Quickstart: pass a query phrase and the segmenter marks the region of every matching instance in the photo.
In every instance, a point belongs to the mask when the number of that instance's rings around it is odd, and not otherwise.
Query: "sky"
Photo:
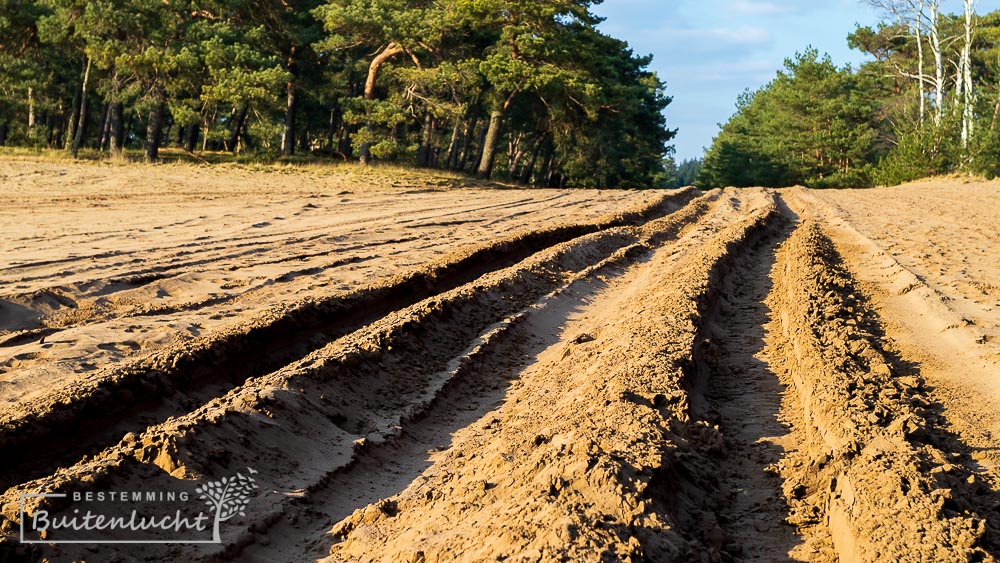
[[[846,37],[857,25],[875,25],[883,16],[858,0],[604,0],[593,11],[607,20],[600,25],[604,32],[627,41],[637,54],[652,54],[654,58],[651,68],[659,74],[673,100],[666,112],[669,127],[680,130],[674,140],[677,160],[701,157],[717,132],[719,123],[725,123],[734,112],[737,96],[748,88],[755,90],[769,82],[782,67],[784,60],[811,46],[829,55],[838,66],[850,64],[856,67],[868,58],[864,54],[848,49]],[[1000,9],[1000,0],[980,0],[977,13]],[[944,0],[944,11],[958,13],[962,8],[959,0]]]

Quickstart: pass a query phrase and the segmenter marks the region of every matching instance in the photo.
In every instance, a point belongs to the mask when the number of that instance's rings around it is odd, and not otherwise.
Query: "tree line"
[[[698,186],[804,185],[816,187],[860,187],[895,184],[944,173],[965,172],[994,177],[1000,174],[1000,129],[996,126],[1000,108],[1000,10],[980,16],[974,13],[974,1],[961,0],[959,14],[944,14],[941,0],[865,0],[885,13],[885,20],[875,26],[860,26],[847,37],[849,46],[873,57],[856,69],[838,66],[812,47],[787,60],[775,79],[757,91],[744,93],[737,102],[737,110],[712,142],[696,181]]]
[[[273,156],[303,154],[369,163],[377,160],[459,171],[541,186],[648,187],[664,184],[674,131],[668,129],[662,112],[671,100],[658,76],[648,69],[651,57],[636,55],[625,42],[601,33],[591,0],[9,0],[0,3],[0,144],[63,148],[76,155],[82,147],[118,157],[127,148],[141,148],[147,161],[157,161],[161,147],[178,147],[189,152],[222,151]]]

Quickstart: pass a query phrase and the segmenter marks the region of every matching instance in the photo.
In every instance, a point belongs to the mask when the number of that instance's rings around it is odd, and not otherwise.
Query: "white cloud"
[[[644,43],[655,44],[661,52],[672,54],[671,58],[688,58],[694,55],[725,55],[730,59],[735,56],[766,49],[772,45],[773,39],[771,32],[764,28],[756,26],[743,26],[739,27],[673,28],[650,30],[643,32]]]
[[[731,10],[744,14],[759,15],[768,15],[787,14],[798,10],[799,4],[792,4],[780,3],[763,0],[733,0],[730,4]]]
[[[720,27],[689,29],[675,29],[666,31],[669,35],[684,41],[713,42],[720,42],[729,44],[760,45],[771,43],[772,38],[771,34],[767,29],[757,26],[743,26],[734,28]]]
[[[688,87],[684,90],[692,90],[696,92],[708,83],[717,83],[724,82],[731,83],[734,91],[738,94],[741,88],[751,87],[768,82],[776,76],[775,61],[766,59],[750,59],[728,62],[714,62],[710,64],[695,64],[671,65],[667,67],[668,71],[667,82],[669,87],[671,76],[682,77]]]
[[[730,11],[744,15],[757,16],[772,16],[795,15],[831,9],[845,9],[861,8],[861,3],[856,0],[727,0],[727,5]]]

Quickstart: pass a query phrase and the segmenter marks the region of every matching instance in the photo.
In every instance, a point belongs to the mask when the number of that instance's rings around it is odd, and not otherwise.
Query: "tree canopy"
[[[814,48],[785,61],[785,68],[773,81],[757,92],[745,92],[738,101],[736,114],[723,127],[707,154],[698,178],[698,183],[716,186],[787,186],[799,184],[819,185],[856,181],[857,173],[872,158],[878,133],[879,93],[884,87],[879,77],[868,72],[853,73],[850,68],[837,68],[827,56],[822,58]]]
[[[156,160],[160,146],[176,146],[188,151],[226,151],[277,156],[304,153],[338,159],[378,160],[449,169],[539,186],[652,187],[662,182],[674,132],[668,128],[662,113],[670,101],[662,81],[649,69],[650,57],[636,55],[626,43],[601,32],[589,0],[442,0],[434,3],[415,0],[187,0],[25,0],[0,3],[0,144],[95,149],[118,155],[126,148],[143,148],[147,159]]]
[[[963,171],[995,176],[1000,173],[1000,130],[996,129],[1000,92],[1000,11],[975,17],[968,2],[964,15],[941,14],[933,2],[910,2],[906,0],[869,1],[886,11],[886,21],[874,27],[859,27],[848,36],[848,45],[873,57],[857,69],[839,67],[813,49],[794,55],[772,81],[755,92],[745,92],[738,100],[735,114],[723,125],[708,151],[696,183],[701,187],[804,184],[809,186],[859,187],[881,184],[894,184],[937,174]]]

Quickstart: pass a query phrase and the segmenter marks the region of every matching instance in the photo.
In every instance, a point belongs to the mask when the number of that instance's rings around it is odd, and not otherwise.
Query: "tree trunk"
[[[211,123],[214,122],[218,107],[218,104],[213,104],[211,116],[203,109],[202,116],[202,130],[203,130],[201,151],[206,151],[210,132]]]
[[[543,139],[540,139],[538,143],[536,144],[529,162],[522,172],[520,179],[520,183],[527,184],[530,182],[532,174],[536,165],[543,144]]]
[[[465,170],[467,165],[475,134],[479,119],[479,112],[477,108],[474,112],[466,126],[464,133],[463,148],[462,146],[461,155],[454,168],[457,170]]]
[[[973,114],[975,101],[972,78],[971,55],[973,36],[974,12],[973,0],[964,0],[965,31],[964,42],[962,50],[960,67],[962,71],[959,79],[962,85],[962,131],[961,136],[963,149],[968,149],[970,139],[974,132]]]
[[[164,129],[161,133],[160,140],[161,138],[161,146],[170,146],[169,142],[172,136],[172,133],[175,122],[172,118],[173,117],[165,112],[164,113],[163,121],[164,125]]]
[[[108,143],[110,131],[111,107],[111,103],[106,103],[104,111],[101,113],[105,116],[102,121],[100,134],[99,137],[98,150],[103,151],[106,143]]]
[[[86,120],[87,106],[87,92],[92,60],[88,57],[81,89],[79,120],[76,129],[72,146],[72,156],[77,159],[79,148],[82,142]]]
[[[503,111],[502,107],[498,107],[491,112],[490,119],[486,135],[483,144],[482,154],[476,175],[481,179],[488,179],[491,177],[501,133],[503,116]]]
[[[438,168],[439,153],[439,149],[436,145],[435,139],[436,137],[438,121],[433,115],[430,118],[430,127],[426,138],[427,154],[427,165],[431,168]]]
[[[36,119],[35,109],[34,90],[32,87],[28,87],[27,94],[28,109],[27,124],[27,134],[29,139],[33,139]]]
[[[458,158],[460,135],[460,131],[462,122],[460,117],[456,117],[453,128],[444,166],[447,169],[454,169]]]
[[[338,150],[345,158],[350,159],[353,155],[352,141],[351,137],[353,130],[352,126],[348,124],[343,124],[341,128],[340,138],[338,142]]]
[[[373,100],[378,74],[383,64],[389,59],[405,51],[404,49],[396,43],[390,43],[371,61],[365,84],[364,95],[364,100]]]
[[[338,130],[339,118],[339,110],[336,105],[330,109],[330,114],[326,136],[326,149],[332,153],[336,151],[334,144],[334,140]]]
[[[932,0],[929,2],[930,14],[930,24],[931,46],[935,62],[935,100],[936,104],[934,120],[936,126],[940,126],[942,122],[944,101],[944,92],[945,88],[944,79],[944,69],[942,49],[939,30],[939,24],[938,9],[942,0]]]
[[[162,99],[162,95],[157,95],[158,100],[151,111],[147,126],[147,130],[145,148],[145,160],[152,163],[158,161],[158,152],[161,144],[164,120],[165,103]]]
[[[526,135],[524,136],[520,135],[512,149],[513,153],[508,164],[508,174],[511,179],[517,179],[519,176],[520,165],[525,156],[532,150],[531,146],[522,146],[526,144],[525,139]]]
[[[376,84],[379,72],[383,64],[389,59],[399,54],[405,52],[403,48],[392,41],[376,56],[372,60],[370,64],[365,84],[364,95],[364,101],[373,101]],[[371,160],[371,142],[365,141],[360,148],[360,160],[363,165],[367,165]],[[373,124],[369,118],[366,127],[370,136],[373,129]]]
[[[423,126],[421,133],[421,143],[417,152],[417,167],[429,167],[431,160],[431,146],[433,131],[434,119],[429,112],[425,114]]]
[[[543,176],[544,182],[541,184],[545,187],[551,187],[555,170],[555,157],[553,152],[550,153],[545,166],[545,172]]]
[[[44,121],[46,125],[47,133],[46,146],[50,148],[52,147],[55,133],[56,133],[55,118],[55,114],[51,112],[46,112],[44,117]]]
[[[918,84],[919,106],[919,122],[922,127],[924,123],[926,114],[926,99],[924,87],[924,56],[922,26],[924,7],[924,0],[920,0],[919,5],[919,10],[916,18],[915,27],[915,34],[917,42],[918,60]]]
[[[475,157],[471,167],[474,170],[478,171],[478,166],[482,159],[486,142],[487,135],[489,130],[489,122],[487,118],[486,123],[481,128],[477,140]]]
[[[122,156],[123,152],[124,131],[123,124],[123,104],[119,101],[113,101],[110,108],[109,125],[109,135],[108,144],[110,156],[118,158]]]
[[[64,149],[71,150],[76,133],[76,129],[79,119],[80,97],[80,88],[74,88],[71,111],[69,118],[65,127],[66,133],[64,140]]]
[[[287,94],[286,103],[286,111],[282,141],[281,155],[290,156],[294,154],[295,150],[296,108],[297,110],[297,65],[294,60],[295,52],[294,46],[288,62],[288,70],[292,75],[292,79],[286,85]]]
[[[195,123],[187,124],[184,136],[184,149],[188,152],[193,152],[197,144],[199,129],[199,124]]]
[[[310,149],[310,137],[308,127],[302,129],[299,139],[299,147],[300,151],[304,153],[308,153]]]
[[[4,146],[6,144],[6,140],[8,135],[8,123],[6,120],[0,123],[0,146]]]
[[[293,155],[295,151],[295,125],[296,95],[294,82],[287,83],[287,97],[286,112],[282,137],[282,143],[281,154],[285,156]]]
[[[248,115],[249,105],[247,102],[243,102],[241,105],[233,124],[233,126],[227,147],[231,152],[236,152],[241,138],[243,129],[247,120]]]
[[[952,110],[957,112],[961,109],[957,102],[963,99],[963,92],[964,80],[963,82],[964,70],[962,67],[964,61],[960,55],[957,65],[956,63],[956,72],[954,80],[955,88],[953,98],[957,101]]]

